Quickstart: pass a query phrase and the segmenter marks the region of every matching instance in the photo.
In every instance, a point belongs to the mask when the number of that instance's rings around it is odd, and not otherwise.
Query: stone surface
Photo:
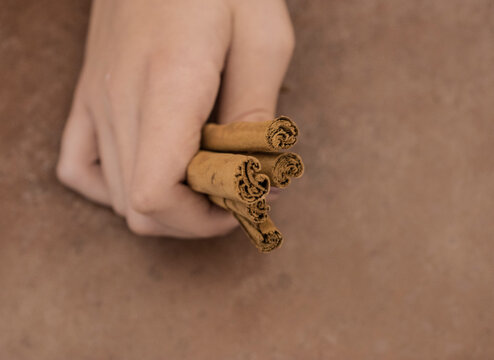
[[[298,45],[280,103],[280,113],[291,115],[300,125],[304,137],[298,149],[306,161],[306,177],[294,183],[274,208],[273,216],[288,239],[283,248],[269,256],[258,254],[240,231],[221,239],[190,241],[140,238],[129,233],[123,221],[105,209],[95,206],[63,188],[55,179],[54,170],[59,140],[80,66],[90,3],[85,0],[0,0],[0,359],[237,359],[241,360],[342,359],[494,359],[494,316],[494,124],[492,116],[494,85],[494,4],[491,0],[385,1],[290,0],[289,5],[297,31]]]

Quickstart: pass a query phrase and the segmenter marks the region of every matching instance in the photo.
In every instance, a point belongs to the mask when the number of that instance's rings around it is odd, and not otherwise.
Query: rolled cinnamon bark
[[[261,167],[261,173],[265,174],[269,177],[271,185],[280,188],[287,187],[290,183],[292,178],[297,178],[303,176],[304,168],[303,161],[299,155],[294,153],[255,153],[251,155],[260,161]]]
[[[228,199],[223,198],[216,196],[209,196],[209,199],[215,204],[227,210],[242,216],[254,223],[262,223],[267,219],[270,208],[267,204],[265,199],[261,199],[254,202],[255,203],[248,204]]]
[[[260,167],[259,161],[253,157],[245,155],[222,153],[217,153],[206,151],[200,151],[190,162],[187,169],[187,181],[189,186],[195,191],[206,194],[248,203],[252,203],[264,197],[269,191],[270,186],[269,179],[266,175],[259,173]]]
[[[258,224],[252,223],[245,218],[237,214],[234,214],[238,221],[253,243],[260,252],[265,253],[272,251],[277,248],[281,246],[283,242],[283,237],[272,221],[269,216],[267,218],[265,222]]]
[[[281,116],[273,120],[258,122],[237,122],[225,125],[211,124],[207,124],[203,127],[201,148],[207,150],[226,152],[272,152],[290,148],[296,143],[299,131],[295,123],[287,117]]]

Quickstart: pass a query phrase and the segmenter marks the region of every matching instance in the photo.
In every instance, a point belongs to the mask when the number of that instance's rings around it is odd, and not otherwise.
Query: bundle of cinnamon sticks
[[[302,176],[304,167],[301,157],[295,153],[282,151],[290,148],[297,142],[299,131],[295,123],[287,117],[282,116],[273,120],[262,122],[240,122],[224,125],[208,124],[203,128],[201,149],[191,161],[187,170],[187,183],[195,191],[206,194],[213,203],[229,211],[233,214],[259,251],[269,252],[279,247],[283,241],[283,237],[268,214],[270,207],[265,201],[271,186],[283,188],[289,185],[292,179]]]

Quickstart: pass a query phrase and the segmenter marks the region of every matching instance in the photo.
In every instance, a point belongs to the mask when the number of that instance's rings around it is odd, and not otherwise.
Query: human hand
[[[273,119],[279,90],[290,59],[294,44],[293,32],[284,0],[94,0],[84,66],[80,76],[71,111],[63,136],[57,174],[61,182],[92,200],[112,207],[116,213],[126,218],[129,228],[137,234],[182,237],[206,237],[224,234],[235,227],[236,221],[229,213],[211,204],[205,196],[196,193],[184,184],[187,165],[199,148],[202,127],[210,114],[219,93],[218,121],[222,123]]]

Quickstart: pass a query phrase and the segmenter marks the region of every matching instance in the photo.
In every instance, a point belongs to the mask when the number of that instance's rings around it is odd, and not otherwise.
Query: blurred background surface
[[[280,113],[292,116],[300,125],[304,135],[296,150],[303,155],[308,170],[304,178],[294,183],[275,206],[273,216],[286,236],[285,247],[267,256],[258,254],[240,230],[229,237],[207,241],[186,241],[140,238],[129,233],[123,221],[105,209],[92,204],[59,185],[53,176],[59,141],[81,65],[90,4],[88,0],[0,0],[0,359],[237,359],[241,360],[342,359],[494,359],[494,68],[494,0],[383,1],[289,0],[289,5],[299,41],[280,102]]]

